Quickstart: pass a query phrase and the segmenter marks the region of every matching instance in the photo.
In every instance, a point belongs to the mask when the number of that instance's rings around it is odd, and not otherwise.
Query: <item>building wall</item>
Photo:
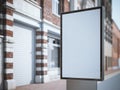
[[[1,18],[3,22],[2,21],[1,26],[4,27],[0,29],[2,29],[0,32],[2,32],[3,38],[3,42],[4,40],[3,46],[6,48],[3,48],[4,55],[3,59],[4,63],[4,70],[3,72],[4,76],[3,74],[4,78],[3,76],[4,80],[4,86],[8,86],[3,88],[5,89],[3,90],[10,89],[15,89],[15,83],[13,75],[13,11],[14,7],[13,4],[13,0],[8,0],[4,1],[4,6],[0,6],[3,7],[2,10],[1,14],[3,14],[3,17]]]
[[[116,68],[120,67],[119,61],[120,59],[120,32],[117,26],[113,20],[112,27],[112,32],[113,36],[112,34],[113,37],[112,42],[113,40],[112,47],[112,56],[113,60],[112,65],[115,69]]]
[[[60,15],[54,13],[52,9],[53,9],[53,5],[52,0],[45,0],[41,2],[42,12],[42,20],[43,18],[42,27],[42,31],[47,33],[47,36],[42,38],[45,40],[48,40],[49,35],[51,32],[54,36],[55,35],[60,38]],[[60,79],[60,74],[59,74],[60,72],[59,67],[57,68],[50,69],[48,65],[49,65],[48,61],[49,57],[48,59],[48,53],[49,55],[48,51],[49,45],[48,47],[48,42],[45,44],[43,44],[44,48],[44,50],[45,54],[44,54],[47,58],[45,59],[47,63],[47,68],[46,66],[47,70],[46,68],[47,73],[45,74],[43,78],[44,78],[44,82],[47,82]],[[69,4],[68,0],[60,0],[60,6],[66,6],[63,8],[63,12],[65,8],[65,11],[68,11],[69,9],[68,4],[69,6]],[[60,12],[62,12],[62,8],[61,10],[62,7],[60,7]],[[43,68],[45,68],[44,66]],[[63,1],[65,2],[62,2]]]
[[[48,51],[47,53],[48,44],[47,39],[48,41],[48,33],[51,32],[60,35],[60,17],[59,15],[55,15],[52,11],[52,0],[37,0],[38,3],[32,2],[29,0],[7,0],[7,2],[5,2],[8,7],[5,7],[5,15],[6,13],[5,25],[6,29],[5,30],[5,39],[6,43],[4,44],[8,47],[6,47],[5,56],[5,74],[6,86],[10,89],[14,89],[15,87],[15,83],[13,75],[13,59],[14,55],[13,48],[12,42],[13,43],[14,34],[13,30],[14,20],[18,22],[22,22],[23,24],[31,26],[35,28],[36,28],[36,59],[35,57],[36,63],[36,67],[35,82],[40,83],[44,83],[50,81],[49,74],[56,72],[58,71],[54,71],[50,72],[48,70]],[[113,28],[115,29],[113,33],[116,33],[113,35],[113,39],[112,39],[115,45],[115,47],[113,44],[113,52],[115,48],[116,50],[116,51],[112,53],[112,49],[111,32],[112,28],[111,30],[111,4],[107,2],[109,1],[107,0],[105,0],[105,4],[103,1],[103,5],[105,5],[107,14],[106,15],[105,23],[106,27],[105,28],[107,33],[104,34],[107,35],[105,42],[105,49],[106,47],[105,53],[105,57],[106,55],[108,59],[107,60],[113,56],[114,61],[112,61],[111,65],[116,67],[116,66],[120,65],[120,60],[118,60],[120,55],[119,51],[116,47],[116,46],[119,47],[120,46],[118,38],[119,37],[118,32],[119,31],[115,31],[116,29],[115,25],[113,23]],[[76,6],[76,4],[78,4],[77,0],[74,1],[76,2],[72,2],[75,0],[60,0],[61,12],[65,12],[70,11],[70,9],[71,7],[72,9],[71,10],[75,10],[79,9]],[[93,2],[93,0],[87,0],[87,2],[84,8],[94,7],[97,2]],[[106,68],[106,70],[107,70],[112,68]],[[104,65],[109,65],[107,64],[106,64]],[[54,74],[53,77],[55,77]]]
[[[36,21],[34,20],[39,21],[41,20],[41,12],[42,14],[41,10],[41,6],[40,8],[39,3],[35,2],[33,2],[30,0],[14,0],[14,2],[13,2],[15,10],[14,15],[16,15],[17,13],[17,15],[25,17],[26,14],[27,18],[34,19],[33,21]],[[25,22],[28,23],[30,22]],[[21,7],[22,7],[22,8],[21,9]],[[32,12],[31,13],[31,11],[32,11]],[[38,23],[39,23],[39,22],[38,21]],[[21,15],[20,14],[21,13]]]
[[[57,15],[53,13],[52,8],[52,0],[45,0],[42,2],[40,2],[44,4],[42,5],[43,13],[43,19],[44,19],[50,22],[55,25],[60,27],[60,15]],[[60,12],[62,12],[61,6],[62,8],[64,5],[63,11],[66,11],[64,12],[69,11],[70,7],[69,9],[70,5],[69,7],[69,1],[67,0],[62,0],[64,1],[60,0]]]
[[[70,0],[64,0],[63,5],[64,3],[64,12],[66,12],[70,11]]]
[[[0,18],[3,20],[3,23],[0,23],[1,24],[0,26],[4,28],[0,28],[1,29],[0,34],[4,35],[3,36],[4,44],[5,49],[4,47],[4,56],[3,60],[5,61],[4,68],[4,79],[5,81],[4,86],[4,90],[15,90],[16,86],[16,82],[14,78],[14,65],[13,64],[14,60],[13,62],[14,53],[13,49],[14,49],[13,45],[14,41],[13,39],[15,38],[14,36],[14,32],[13,27],[15,22],[19,22],[25,25],[36,28],[36,32],[39,31],[41,33],[41,32],[40,28],[41,16],[41,8],[37,5],[39,5],[39,3],[28,1],[30,0],[8,0],[4,1],[3,11],[0,14],[4,14],[4,17]],[[37,75],[38,66],[40,65],[36,66],[36,76],[40,75],[38,73]],[[38,36],[38,33],[36,39],[37,40],[40,36],[41,34],[40,35]],[[31,11],[31,10],[35,12],[34,13],[32,12]]]
[[[53,13],[52,10],[52,0],[44,0],[43,3],[43,8],[42,6],[43,12],[43,19],[44,19],[50,22],[55,25],[60,26],[60,16]]]
[[[99,0],[71,0],[70,3],[70,8],[71,12],[73,10],[79,10],[87,8],[91,8],[97,6],[98,6],[98,2],[97,1]]]
[[[112,5],[111,0],[102,0],[102,6],[106,7],[105,8],[105,13],[104,26],[105,24],[104,31],[105,29],[104,36],[104,41],[105,45],[104,43],[105,48],[104,53],[105,57],[104,58],[104,66],[105,74],[108,74],[109,70],[112,70],[112,25],[111,27],[112,21],[111,22],[112,18],[111,20],[111,14],[112,10],[111,7]]]
[[[51,81],[49,74],[52,74],[50,73],[54,74],[53,76],[53,78],[56,78],[56,74],[53,73],[59,72],[59,70],[48,71],[48,54],[47,50],[48,46],[48,33],[50,32],[54,32],[52,33],[60,35],[60,16],[53,13],[52,10],[52,0],[37,0],[37,2],[36,2],[33,0],[15,0],[13,1],[14,7],[13,17],[15,22],[18,22],[28,26],[36,28],[36,59],[35,57],[36,63],[35,82],[40,83],[44,83],[50,81]],[[64,4],[69,5],[67,0],[66,0]],[[67,11],[68,9],[66,6],[65,10]]]
[[[46,80],[47,70],[47,55],[45,54],[47,45],[47,32],[43,30],[41,23],[42,17],[43,16],[41,16],[43,12],[42,13],[42,9],[40,5],[42,4],[42,0],[37,0],[36,2],[31,0],[14,0],[14,8],[15,6],[14,17],[15,21],[23,24],[26,26],[26,25],[30,27],[34,28],[34,29],[36,33],[35,32],[36,36],[35,34],[36,41],[35,46],[36,44],[35,49],[36,47],[35,54],[35,82],[38,83],[44,83],[44,82],[48,80]]]

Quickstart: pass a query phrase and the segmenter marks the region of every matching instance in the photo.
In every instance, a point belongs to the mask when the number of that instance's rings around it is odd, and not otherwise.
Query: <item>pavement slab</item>
[[[23,86],[19,86],[15,89],[18,90],[66,90],[66,80],[56,80],[58,81],[54,81],[42,84],[32,84]]]

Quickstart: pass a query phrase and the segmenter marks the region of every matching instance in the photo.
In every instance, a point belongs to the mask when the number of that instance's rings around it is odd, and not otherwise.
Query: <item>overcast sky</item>
[[[120,30],[120,0],[112,0],[112,17],[115,22],[119,28]]]

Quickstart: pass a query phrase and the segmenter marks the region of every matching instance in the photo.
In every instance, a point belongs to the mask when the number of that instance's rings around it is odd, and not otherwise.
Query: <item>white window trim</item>
[[[34,6],[40,9],[41,9],[40,5],[38,4],[39,3],[33,0],[23,0]]]
[[[34,0],[28,0],[36,4],[38,4],[38,2]]]
[[[58,15],[58,9],[57,11],[58,7],[58,3],[61,3],[57,0],[52,0],[52,13],[57,16],[60,17],[59,13]],[[57,2],[57,6],[56,4]]]
[[[52,71],[57,70],[59,71],[61,69],[58,67],[54,67],[56,68],[49,68],[48,71]]]
[[[60,44],[56,44],[48,42],[50,43],[48,43],[49,47],[53,46],[51,47],[55,47],[59,48],[60,46]],[[50,67],[49,66],[48,71],[53,70],[59,69],[59,67]],[[57,36],[53,37],[55,36],[51,36],[48,32],[49,36],[48,34],[48,39],[49,37],[55,39],[55,38],[59,40],[61,39],[57,38],[55,37]],[[51,34],[53,34],[52,31]],[[54,35],[56,35],[55,33]],[[59,37],[59,36],[58,35],[58,37]]]

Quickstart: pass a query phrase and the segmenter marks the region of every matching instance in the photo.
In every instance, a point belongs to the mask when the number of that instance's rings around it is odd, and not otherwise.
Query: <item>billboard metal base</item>
[[[87,80],[67,80],[67,90],[97,90],[97,81]]]

